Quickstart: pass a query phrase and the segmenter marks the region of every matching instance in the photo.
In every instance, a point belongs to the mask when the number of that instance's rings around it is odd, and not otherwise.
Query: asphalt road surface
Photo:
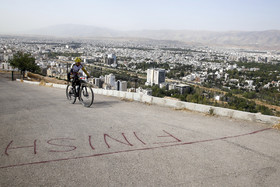
[[[0,186],[160,186],[280,186],[280,131],[272,129],[267,125],[206,115],[135,102],[126,101],[111,97],[96,95],[92,108],[85,108],[80,103],[70,104],[65,98],[65,90],[33,85],[12,81],[0,76],[0,118],[1,122],[0,141]]]

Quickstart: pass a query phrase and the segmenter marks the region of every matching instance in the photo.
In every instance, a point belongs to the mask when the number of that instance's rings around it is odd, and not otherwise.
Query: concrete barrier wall
[[[107,96],[111,96],[129,100],[141,102],[149,104],[153,104],[161,106],[165,106],[170,107],[176,109],[184,109],[188,110],[207,114],[220,116],[251,121],[254,122],[259,122],[271,124],[276,124],[280,123],[280,117],[269,116],[267,115],[263,115],[259,113],[252,113],[240,111],[224,108],[217,107],[205,105],[180,101],[171,99],[161,98],[145,95],[141,93],[137,93],[127,92],[112,90],[108,90],[93,88],[94,93]],[[67,85],[63,85],[48,83],[47,87],[48,86],[65,89]],[[39,85],[39,82],[24,81],[22,82],[37,85]],[[17,81],[21,81],[19,78]]]
[[[36,82],[23,80],[24,84],[25,83],[36,85],[39,85],[39,82]],[[19,80],[21,79],[16,79]]]
[[[165,106],[170,107],[176,109],[186,109],[192,111],[208,114],[239,119],[251,121],[255,122],[259,122],[272,124],[276,124],[280,122],[280,118],[278,117],[263,115],[259,113],[252,113],[240,111],[224,108],[205,105],[193,103],[179,101],[171,99],[161,98],[145,95],[141,93],[137,93],[127,92],[113,90],[94,89],[94,92],[97,94],[117,97],[120,98],[124,98],[130,100],[141,102],[149,104],[153,104],[161,106]]]

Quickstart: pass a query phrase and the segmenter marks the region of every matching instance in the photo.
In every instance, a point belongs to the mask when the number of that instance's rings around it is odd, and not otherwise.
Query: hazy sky
[[[219,31],[240,30],[244,31],[277,29],[280,30],[280,0],[0,0],[0,33],[10,33],[61,24],[79,24],[90,25],[109,28],[120,30],[161,29],[169,29],[206,30]]]

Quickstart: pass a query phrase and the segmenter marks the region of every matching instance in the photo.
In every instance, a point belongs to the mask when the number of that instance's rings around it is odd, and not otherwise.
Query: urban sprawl
[[[5,70],[15,70],[9,63],[15,53],[19,51],[31,54],[35,59],[37,64],[41,70],[40,74],[51,77],[55,77],[66,81],[69,70],[74,62],[75,57],[81,57],[85,67],[93,78],[88,79],[90,82],[100,88],[107,89],[114,89],[122,91],[138,92],[159,97],[170,97],[184,101],[212,105],[253,112],[259,112],[270,115],[279,115],[280,111],[270,106],[280,106],[280,51],[274,51],[231,48],[188,45],[184,43],[175,41],[165,41],[142,39],[91,39],[87,40],[77,39],[68,39],[24,37],[2,36],[0,39],[0,69]]]

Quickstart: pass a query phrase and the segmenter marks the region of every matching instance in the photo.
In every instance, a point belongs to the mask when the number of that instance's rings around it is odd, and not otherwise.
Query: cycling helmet
[[[75,58],[75,62],[81,62],[81,58],[77,57]]]

